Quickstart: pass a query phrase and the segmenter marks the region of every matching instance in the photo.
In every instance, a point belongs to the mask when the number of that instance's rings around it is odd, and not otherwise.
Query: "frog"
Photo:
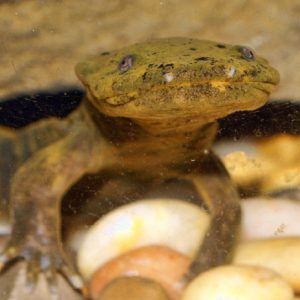
[[[240,201],[237,189],[220,159],[211,149],[218,130],[217,120],[237,111],[253,110],[265,104],[274,88],[280,80],[278,71],[265,59],[257,55],[248,47],[184,37],[169,38],[160,38],[138,43],[116,50],[99,53],[76,65],[75,71],[86,90],[86,94],[77,109],[64,118],[51,118],[38,121],[14,132],[1,128],[0,145],[9,144],[11,148],[17,147],[17,163],[9,183],[9,194],[6,190],[11,214],[12,230],[10,238],[0,257],[0,269],[5,268],[9,262],[24,259],[27,265],[26,279],[28,287],[34,288],[41,273],[45,275],[52,295],[58,295],[57,278],[61,273],[74,289],[84,292],[84,283],[62,248],[60,205],[62,198],[72,186],[87,174],[99,174],[106,172],[120,176],[126,173],[134,174],[135,180],[155,185],[162,184],[173,178],[190,181],[210,214],[210,225],[190,267],[181,282],[188,282],[206,270],[230,262],[238,238],[241,216]]]

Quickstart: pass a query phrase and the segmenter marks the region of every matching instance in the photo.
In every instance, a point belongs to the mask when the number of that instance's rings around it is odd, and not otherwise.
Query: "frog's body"
[[[77,278],[67,263],[60,245],[60,222],[59,203],[64,193],[86,173],[100,173],[107,170],[114,174],[133,173],[142,180],[161,184],[171,178],[190,179],[205,202],[212,215],[211,227],[187,276],[188,279],[208,268],[226,262],[229,258],[238,228],[240,211],[237,193],[222,165],[209,149],[216,132],[216,119],[236,111],[254,109],[265,103],[273,87],[279,80],[278,73],[264,59],[256,57],[248,48],[186,38],[167,38],[134,45],[117,51],[103,53],[78,65],[75,72],[87,88],[87,96],[77,110],[63,120],[45,120],[22,131],[32,131],[37,127],[42,128],[30,136],[35,140],[50,121],[56,133],[53,138],[48,138],[47,146],[39,146],[18,170],[12,180],[10,198],[14,221],[12,237],[0,260],[5,264],[9,260],[18,256],[25,258],[29,265],[28,280],[34,283],[39,271],[45,272],[54,290],[57,271],[63,272],[75,287],[79,287]]]

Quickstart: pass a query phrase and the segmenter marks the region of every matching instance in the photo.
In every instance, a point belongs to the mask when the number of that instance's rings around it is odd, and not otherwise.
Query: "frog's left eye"
[[[122,73],[126,72],[132,67],[134,60],[134,59],[133,55],[128,55],[124,57],[123,57],[120,62],[119,65],[119,69]]]
[[[250,49],[246,47],[242,47],[239,49],[241,53],[243,58],[245,58],[245,59],[250,61],[255,60],[255,56],[254,52]]]

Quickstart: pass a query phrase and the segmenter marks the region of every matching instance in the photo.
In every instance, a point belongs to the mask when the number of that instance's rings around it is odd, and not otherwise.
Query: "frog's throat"
[[[143,89],[143,95],[147,94],[147,92],[153,92],[169,88],[196,88],[202,86],[206,86],[206,89],[216,89],[219,93],[224,93],[230,89],[243,86],[245,87],[247,86],[252,89],[260,90],[262,92],[266,95],[269,95],[276,85],[276,83],[269,81],[261,82],[263,81],[241,81],[233,82],[217,80],[213,80],[209,81],[185,82],[178,84],[168,84],[167,86],[162,84],[156,86],[152,88]],[[92,94],[93,93],[89,94],[95,104],[98,102],[103,102],[109,105],[114,106],[121,106],[126,104],[139,98],[140,95],[138,90],[136,91],[132,91],[116,94],[118,95],[105,97],[100,99]],[[123,97],[122,101],[119,100]]]

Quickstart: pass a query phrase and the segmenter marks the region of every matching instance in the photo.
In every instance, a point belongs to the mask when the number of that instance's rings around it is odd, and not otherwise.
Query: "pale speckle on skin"
[[[236,71],[236,68],[233,66],[231,66],[227,74],[228,74],[228,77],[231,78],[235,75]]]
[[[163,75],[165,79],[167,82],[171,82],[174,78],[173,73],[166,73]]]

